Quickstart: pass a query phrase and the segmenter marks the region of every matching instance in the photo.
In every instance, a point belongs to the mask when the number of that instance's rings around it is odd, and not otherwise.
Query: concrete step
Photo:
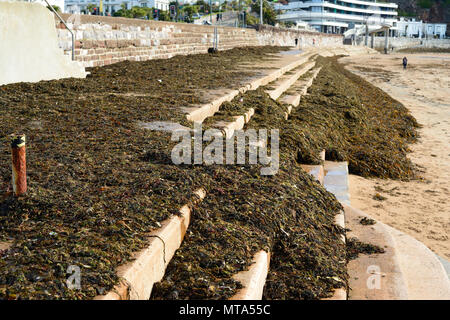
[[[303,165],[300,165],[302,169],[311,175],[318,181],[323,185],[324,177],[324,170],[323,165],[307,165],[301,164]]]
[[[191,211],[186,204],[179,211],[180,215],[174,216],[162,222],[160,228],[150,234],[148,237],[149,242],[146,248],[135,253],[132,261],[118,267],[117,272],[119,279],[119,283],[110,291],[104,295],[100,295],[94,298],[96,300],[148,300],[151,294],[153,284],[162,280],[167,266],[173,256],[182,243],[185,233],[190,223]],[[203,200],[207,193],[202,189],[198,189],[195,193],[199,201]]]
[[[297,107],[299,104],[302,96],[306,94],[308,89],[312,84],[314,80],[317,76],[322,67],[314,68],[314,69],[308,72],[308,76],[304,79],[300,79],[295,82],[289,89],[290,91],[297,92],[293,95],[289,94],[284,94],[277,100],[288,105],[288,109],[285,115],[285,118],[288,119],[289,115],[292,111],[292,109]]]
[[[339,201],[346,204],[350,205],[349,181],[348,176],[348,162],[338,162],[324,161],[324,169],[325,175],[323,184],[326,190],[334,194]]]
[[[248,270],[240,272],[232,277],[238,281],[242,284],[243,288],[238,291],[235,295],[230,298],[230,300],[261,300],[263,295],[263,291],[269,269],[270,261],[270,253],[262,250],[254,255],[252,264]]]
[[[281,77],[279,79],[279,84],[277,81],[277,89],[266,91],[273,99],[278,97],[287,90],[290,89],[299,82],[299,91],[303,92],[303,87],[305,92],[312,84],[314,79],[320,70],[320,68],[316,68],[311,74],[309,78],[305,80],[297,80],[300,76],[306,73],[314,66],[315,62],[307,63],[292,75]],[[243,115],[235,116],[233,121],[227,122],[219,121],[212,126],[222,130],[227,138],[230,138],[233,134],[235,130],[241,130],[245,124],[249,122],[255,111],[252,107]],[[288,110],[285,116],[286,121],[293,107],[297,107],[300,101],[301,94],[297,94],[295,95],[287,95],[280,97],[281,101],[288,104]]]
[[[300,77],[311,69],[315,66],[315,62],[313,61],[307,63],[294,73],[294,74],[282,77],[279,78],[274,85],[275,89],[269,90],[265,91],[273,100],[277,100],[280,96],[294,84]]]
[[[310,174],[317,180],[323,185],[325,181],[325,174],[324,165],[301,165],[302,169]],[[332,297],[321,300],[347,300],[347,290],[344,288],[339,288],[334,290]],[[339,226],[343,229],[346,229],[344,212],[342,211],[336,215],[335,220],[335,224]],[[340,169],[345,168],[339,163],[332,163],[328,161],[327,165],[328,172],[334,173],[333,169]],[[325,149],[320,154],[322,160],[325,160]],[[344,244],[347,238],[343,234],[341,239]]]
[[[350,286],[349,300],[374,300],[397,299],[421,300],[440,299],[446,300],[450,299],[450,282],[445,269],[435,254],[422,243],[412,237],[378,221],[373,225],[363,225],[359,222],[363,217],[371,218],[360,210],[344,205],[346,224],[351,231],[347,232],[347,237],[355,237],[364,242],[380,246],[386,251],[382,254],[366,255],[362,254],[356,259],[349,262],[348,267]]]
[[[293,95],[284,95],[278,100],[281,102],[285,104],[292,105],[290,106],[296,107],[298,106],[300,102],[301,96],[300,94],[297,94]]]
[[[307,73],[305,77],[303,77],[296,82],[290,89],[293,91],[297,92],[300,96],[306,95],[308,89],[312,84],[314,80],[317,76],[321,69],[321,67],[316,67],[311,70]],[[294,106],[296,107],[298,104]]]
[[[13,243],[14,242],[8,241],[2,241],[4,242],[0,242],[0,251],[5,251],[11,248],[11,247]]]
[[[344,175],[348,175],[348,164],[346,161],[340,162],[328,161],[324,161],[324,166],[325,174],[335,175],[337,174]]]

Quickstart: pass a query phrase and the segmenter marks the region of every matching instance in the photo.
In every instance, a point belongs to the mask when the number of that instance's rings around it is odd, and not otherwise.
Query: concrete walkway
[[[373,219],[360,210],[350,206],[348,173],[347,162],[335,162],[325,161],[324,166],[325,172],[324,185],[327,190],[335,195],[345,208],[345,226],[349,230],[346,235],[347,239],[356,238],[362,242],[372,244],[385,249],[384,253],[368,255],[363,253],[348,263],[349,283],[350,288],[348,298],[350,300],[450,300],[449,263],[435,254],[421,242],[398,230]],[[375,221],[374,225],[364,225],[360,223],[362,218],[367,218]]]

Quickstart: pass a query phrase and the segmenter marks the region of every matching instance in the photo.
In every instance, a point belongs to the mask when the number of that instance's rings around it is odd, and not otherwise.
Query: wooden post
[[[27,191],[26,168],[26,156],[25,139],[25,135],[12,135],[11,147],[12,155],[12,182],[14,195],[17,197],[23,194]]]

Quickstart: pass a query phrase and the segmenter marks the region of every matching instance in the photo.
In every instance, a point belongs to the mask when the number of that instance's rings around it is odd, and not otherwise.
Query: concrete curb
[[[442,264],[433,252],[421,242],[410,236],[402,232],[387,225],[383,225],[393,237],[398,254],[399,260],[399,266],[403,273],[407,288],[409,300],[450,300],[450,281]]]
[[[270,261],[270,253],[262,250],[255,254],[253,259],[253,263],[247,271],[242,271],[232,277],[239,282],[244,286],[235,295],[230,298],[230,300],[261,300],[265,283],[269,269]]]
[[[150,234],[148,238],[149,242],[148,246],[144,249],[133,255],[134,260],[117,268],[117,273],[120,279],[120,283],[105,295],[101,295],[94,298],[96,300],[146,300],[150,297],[152,288],[154,283],[159,281],[163,278],[166,267],[177,250],[180,246],[190,222],[191,211],[186,204],[180,210],[180,216],[173,216],[161,223],[162,227]],[[199,189],[194,192],[198,197],[200,202],[207,195],[203,189]]]
[[[355,260],[349,262],[348,266],[351,290],[350,299],[355,300],[359,299],[370,300],[402,299],[415,300],[450,300],[450,281],[442,264],[433,252],[422,243],[410,236],[378,221],[372,226],[363,226],[358,222],[362,217],[371,218],[360,210],[344,205],[346,213],[346,218],[352,230],[348,233],[364,242],[374,244],[384,248],[385,253],[377,255],[361,255]],[[377,280],[379,285],[375,289],[368,286],[377,284]]]

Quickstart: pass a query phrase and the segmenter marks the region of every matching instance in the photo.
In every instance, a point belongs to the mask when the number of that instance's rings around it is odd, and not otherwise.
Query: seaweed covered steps
[[[329,161],[347,161],[349,172],[363,176],[375,176],[383,178],[404,179],[411,179],[416,177],[415,167],[407,157],[409,150],[408,144],[414,142],[418,135],[417,129],[419,125],[404,106],[381,90],[346,70],[333,58],[324,58],[319,56],[316,60],[318,66],[323,67],[308,91],[308,95],[303,95],[298,107],[293,110],[289,118],[298,124],[302,141],[299,145],[299,162],[303,164],[318,164],[320,160],[317,155],[320,150],[325,149]]]
[[[148,237],[148,244],[146,248],[133,255],[133,261],[121,266],[117,270],[120,281],[116,287],[105,295],[96,296],[95,300],[138,300],[147,299],[150,295],[154,283],[161,280],[164,274],[167,265],[182,242],[186,231],[188,229],[191,218],[191,210],[188,205],[184,205],[179,212],[180,216],[174,216],[161,223],[161,228],[151,233]],[[198,197],[198,201],[203,200],[206,195],[205,190],[199,189],[194,192]]]
[[[4,138],[20,125],[33,147],[27,155],[29,167],[29,189],[26,197],[18,201],[2,197],[0,204],[0,241],[14,240],[9,250],[2,250],[0,262],[0,298],[9,299],[88,299],[109,291],[118,281],[116,267],[127,262],[133,253],[147,247],[148,233],[160,227],[160,222],[179,213],[179,208],[191,201],[194,190],[203,185],[213,185],[214,173],[192,166],[175,166],[170,161],[171,138],[160,132],[144,130],[135,124],[155,120],[162,121],[187,122],[179,107],[195,103],[201,90],[205,91],[215,85],[213,79],[230,86],[238,80],[249,76],[248,72],[240,70],[238,74],[232,67],[245,60],[253,62],[268,52],[278,52],[279,48],[235,48],[205,60],[206,54],[141,62],[125,62],[91,70],[91,77],[84,79],[68,79],[31,84],[24,83],[1,86],[0,104],[3,111],[0,115],[0,133]],[[71,265],[79,265],[83,274],[81,290],[71,290],[66,286],[67,268]],[[11,173],[7,165],[0,167],[0,190],[6,192]],[[0,163],[10,163],[8,144],[0,144]]]
[[[310,53],[298,53],[300,54],[284,55],[280,55],[277,60],[271,62],[270,68],[276,70],[261,71],[264,73],[260,76],[255,78],[245,85],[235,90],[226,90],[218,95],[221,95],[209,103],[195,107],[185,108],[187,120],[194,122],[202,122],[207,118],[212,116],[219,110],[221,105],[225,102],[229,102],[240,93],[244,93],[248,90],[256,90],[258,87],[263,86],[277,79],[293,69],[306,62],[312,54]],[[251,68],[257,69],[259,65],[255,64]],[[262,70],[265,67],[261,66]]]
[[[154,245],[150,244],[149,248],[139,254],[141,259],[118,269],[122,279],[126,279],[126,273],[129,279],[131,275],[134,275],[134,281],[127,280],[125,286],[122,284],[119,288],[115,288],[114,292],[130,292],[130,288],[133,287],[133,296],[128,296],[128,298],[134,299],[149,296],[153,282],[152,277],[157,280],[162,276],[165,265],[158,268],[156,263],[151,272],[148,272],[143,278],[142,274],[147,269],[152,268],[150,260],[146,262],[144,267],[142,267],[143,263],[142,260],[149,259],[144,257],[155,255],[154,250]],[[236,275],[237,279],[244,281],[244,288],[240,290],[240,292],[235,295],[235,298],[239,297],[244,298],[253,298],[262,296],[262,286],[265,280],[264,269],[266,275],[269,261],[269,256],[266,252],[262,251],[255,256],[256,261],[255,265],[251,267],[249,271],[241,273],[245,276]],[[182,234],[171,235],[173,239],[168,239],[164,242],[174,243],[173,247],[177,248],[182,238]],[[109,299],[118,297],[116,293],[112,293],[101,297],[103,299]],[[268,258],[262,259],[258,259],[261,255],[265,255]],[[135,288],[139,286],[145,288],[140,290]],[[247,122],[252,114],[246,116]],[[258,279],[255,281],[255,269]],[[140,282],[142,283],[139,285],[135,285]],[[161,239],[161,235],[157,237]],[[152,275],[156,272],[156,276]],[[128,290],[124,290],[124,288],[128,288]],[[247,285],[244,280],[247,280]],[[121,298],[124,298],[123,293]],[[180,231],[183,233],[184,229]],[[259,264],[262,262],[261,267]],[[128,270],[125,272],[122,270]]]
[[[286,74],[275,80],[266,87],[266,92],[272,99],[277,100],[286,105],[285,120],[293,109],[297,106],[300,101],[300,97],[305,94],[320,70],[320,68],[316,68],[312,71],[310,71],[316,63],[307,61],[289,73],[293,74]],[[228,138],[232,136],[235,130],[241,130],[247,122],[248,123],[255,112],[254,108],[247,105],[244,100],[243,106],[238,106],[229,102],[221,105],[220,109],[213,117],[207,118],[205,125],[221,129]],[[292,95],[283,95],[287,90],[300,93]],[[242,95],[240,95],[242,101]]]
[[[285,114],[285,118],[288,119],[289,115],[292,111],[292,109],[297,107],[300,102],[301,96],[306,95],[308,89],[312,84],[314,80],[322,68],[320,67],[315,68],[300,79],[289,89],[289,91],[284,93],[282,97],[280,97],[280,102],[287,105],[287,111]]]
[[[252,257],[262,249],[271,254],[270,268],[264,291],[264,299],[311,299],[329,296],[334,288],[339,288],[346,281],[345,266],[345,248],[341,240],[342,230],[334,225],[334,217],[341,208],[338,202],[307,174],[300,167],[295,161],[296,149],[286,140],[282,138],[280,171],[274,177],[260,176],[258,166],[229,166],[216,168],[221,171],[216,177],[216,185],[194,213],[195,218],[182,245],[169,265],[163,280],[156,285],[151,299],[220,299],[231,298],[237,293],[242,285],[235,281],[234,275],[251,267]],[[244,99],[253,103],[255,107],[255,114],[251,121],[247,124],[247,128],[280,128],[282,133],[289,137],[291,132],[284,127],[291,125],[284,118],[284,106],[274,101],[261,90],[246,92]]]
[[[324,170],[324,164],[316,165],[301,165],[301,168],[308,173],[323,185],[324,185],[324,178],[325,172],[328,173],[329,171],[333,172],[332,168],[333,164],[329,162],[325,162],[325,166],[327,170]],[[343,288],[339,288],[335,289],[333,295],[328,298],[323,299],[325,300],[347,300],[347,291],[345,287]],[[342,228],[342,230],[346,230],[345,227],[345,220],[344,213],[342,210],[335,216],[335,224]],[[325,161],[325,149],[320,153],[322,161]],[[341,237],[342,243],[346,243],[346,235],[342,233]],[[329,180],[326,181],[329,183]]]
[[[270,97],[274,100],[276,100],[287,90],[304,74],[309,71],[309,70],[315,66],[315,62],[313,60],[312,62],[308,62],[304,64],[301,68],[292,75],[290,76],[286,76],[282,77],[276,81],[273,85],[274,89],[271,90],[269,89],[266,91]]]

